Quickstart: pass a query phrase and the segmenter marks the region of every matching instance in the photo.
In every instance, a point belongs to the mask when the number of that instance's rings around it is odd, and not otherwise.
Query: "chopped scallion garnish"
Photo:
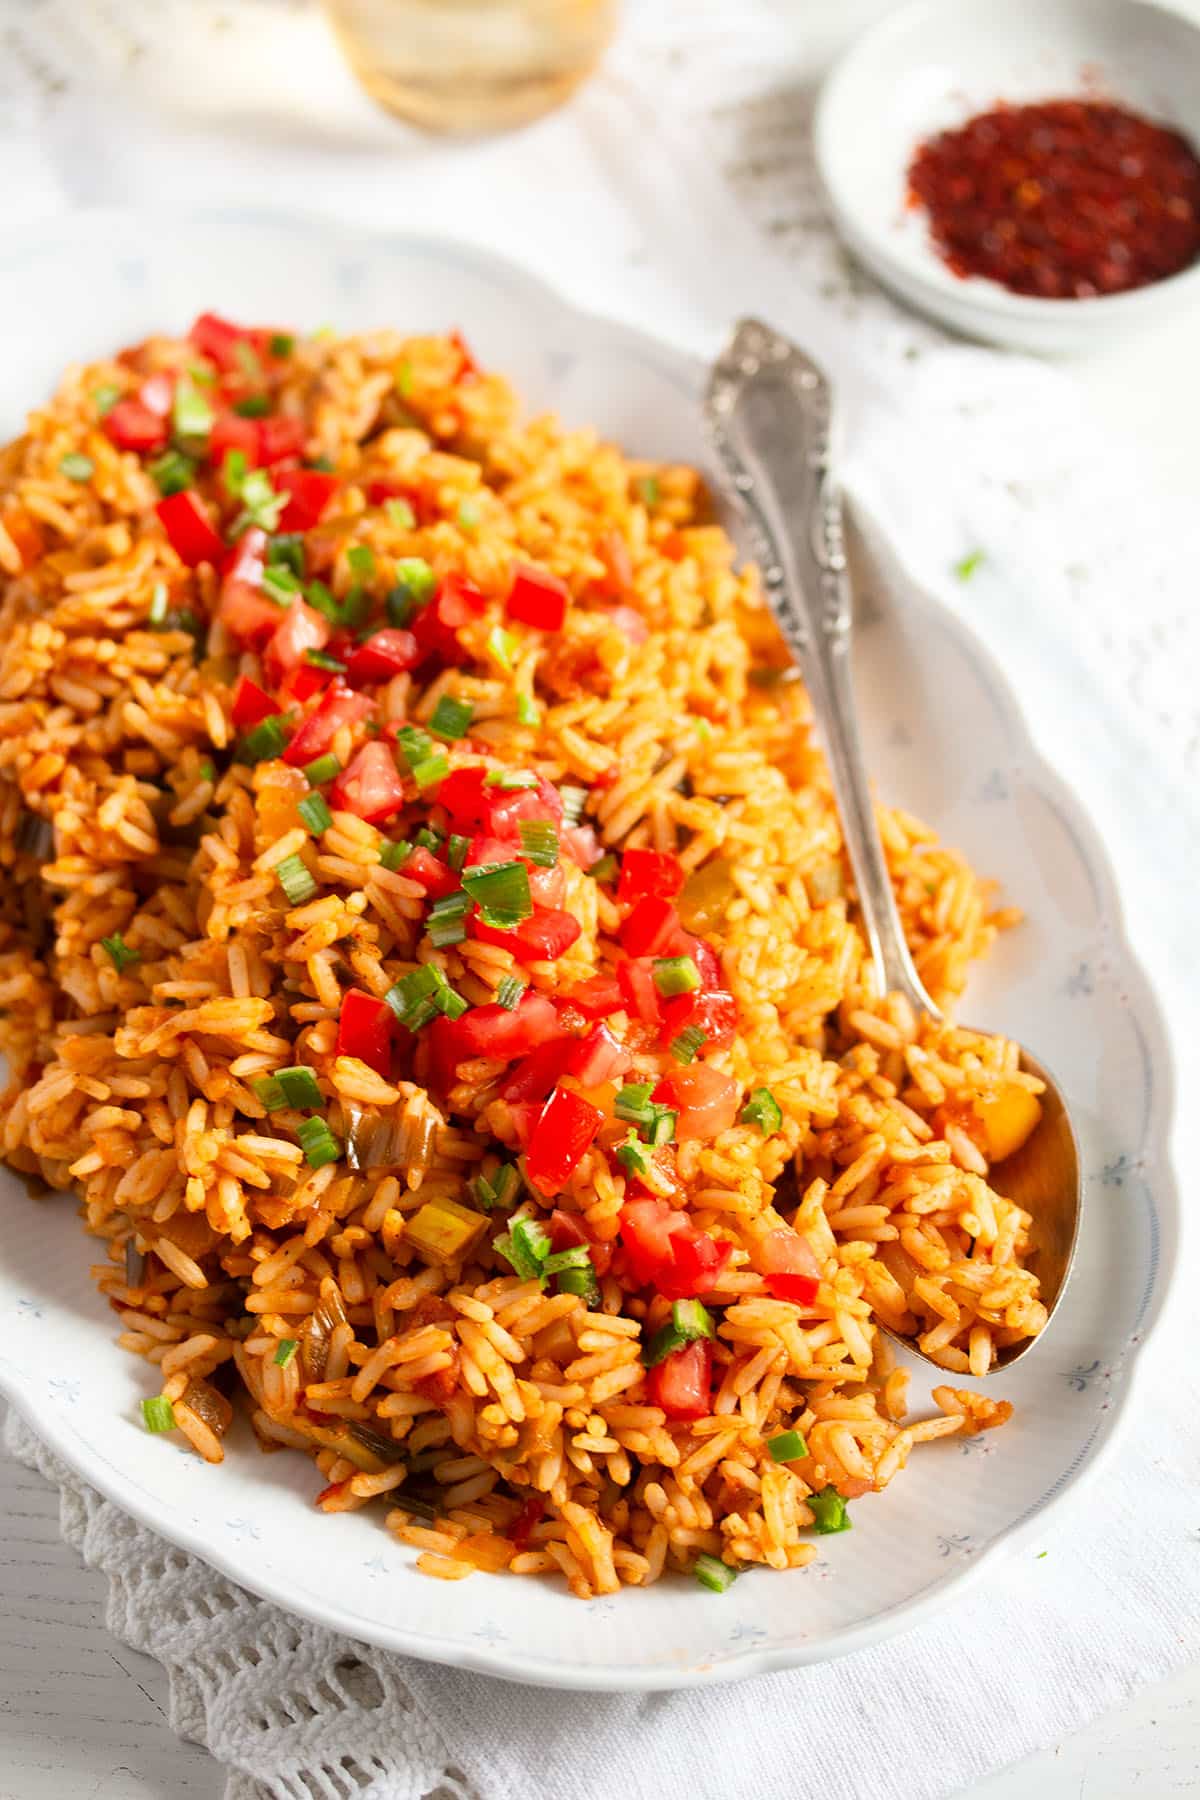
[[[693,1061],[706,1041],[706,1034],[699,1026],[689,1025],[674,1038],[670,1045],[670,1053],[675,1060],[682,1064],[688,1064]]]
[[[323,650],[308,648],[305,653],[305,660],[311,666],[333,673],[344,673],[347,665],[336,657],[329,654]]]
[[[164,582],[157,582],[152,592],[151,601],[147,616],[148,623],[155,627],[160,627],[165,624],[168,612],[168,590]]]
[[[61,474],[71,480],[80,483],[90,481],[95,471],[95,465],[91,458],[80,452],[68,452],[60,459],[58,467]]]
[[[195,479],[196,465],[193,459],[174,449],[168,449],[148,464],[147,469],[162,495],[166,497],[183,491],[190,487]]]
[[[481,513],[477,502],[469,498],[464,498],[459,504],[456,517],[459,526],[466,534],[472,534],[477,530],[481,521]]]
[[[298,1346],[298,1340],[293,1338],[285,1338],[280,1340],[277,1346],[273,1360],[274,1364],[281,1368],[286,1368],[295,1356]]]
[[[476,1177],[472,1185],[472,1191],[480,1207],[486,1211],[509,1204],[515,1199],[520,1181],[516,1168],[508,1163],[497,1168],[490,1178],[482,1174]]]
[[[277,534],[269,538],[266,548],[266,561],[269,566],[287,566],[300,581],[304,577],[306,565],[305,541],[302,533],[289,532]]]
[[[815,1532],[823,1535],[841,1532],[853,1528],[845,1500],[831,1484],[823,1489],[808,1496],[805,1502],[813,1514]]]
[[[92,393],[92,399],[98,413],[102,417],[108,413],[121,397],[122,391],[117,385],[108,383],[97,386]]]
[[[307,1065],[296,1065],[278,1071],[275,1077],[289,1106],[298,1109],[317,1109],[325,1104],[313,1072]]]
[[[618,860],[614,853],[609,852],[599,858],[586,872],[590,878],[604,884],[609,883],[617,877],[619,870]]]
[[[176,1422],[172,1402],[164,1396],[160,1395],[142,1400],[141,1408],[146,1429],[151,1433],[158,1434],[175,1429]]]
[[[447,756],[440,753],[424,759],[411,767],[412,777],[418,788],[423,791],[439,784],[449,774],[449,762]]]
[[[254,764],[280,756],[288,741],[290,714],[275,714],[261,721],[240,739],[235,751],[235,760],[245,764]]]
[[[392,873],[400,870],[411,854],[414,847],[412,843],[406,840],[395,841],[384,840],[380,848],[380,863]]]
[[[525,791],[537,787],[537,776],[530,771],[492,769],[485,777],[484,785],[506,791]]]
[[[384,998],[402,1024],[415,1033],[440,1012],[450,1018],[460,1017],[467,1004],[448,983],[442,970],[435,964],[423,964],[408,973],[388,991]]]
[[[700,1339],[715,1337],[715,1322],[706,1307],[698,1299],[686,1299],[673,1302],[669,1321],[660,1328],[643,1348],[643,1361],[647,1367],[653,1367],[687,1344]]]
[[[534,1219],[514,1220],[507,1235],[493,1239],[493,1248],[523,1278],[545,1282],[545,1265],[551,1252],[551,1240],[544,1226]]]
[[[274,865],[273,871],[291,905],[298,906],[305,904],[318,893],[318,885],[298,853],[293,853]]]
[[[463,868],[470,843],[470,839],[464,835],[453,833],[447,839],[444,853],[445,859],[450,868],[456,872],[460,872]]]
[[[427,921],[427,932],[436,948],[443,948],[463,941],[465,937],[465,918],[471,904],[468,894],[459,891],[440,898],[431,906]]]
[[[400,728],[396,735],[396,744],[410,771],[419,763],[427,759],[434,751],[435,747],[430,735],[417,727],[407,725]]]
[[[331,753],[325,753],[305,766],[303,772],[311,787],[320,786],[334,779],[341,770],[341,765],[337,757]]]
[[[399,529],[413,529],[416,524],[416,517],[410,502],[399,497],[391,497],[384,502],[384,510],[390,522]]]
[[[283,608],[291,605],[301,588],[300,578],[285,564],[266,565],[261,578],[261,588],[267,598]]]
[[[172,406],[172,429],[175,436],[186,441],[207,439],[213,425],[214,417],[211,406],[190,380],[181,378],[176,383]]]
[[[415,835],[416,844],[431,851],[435,855],[441,852],[444,842],[443,834],[434,828],[422,826]]]
[[[506,671],[511,671],[514,658],[519,647],[517,639],[503,627],[497,625],[490,630],[485,646],[498,664]]]
[[[514,861],[501,864],[484,865],[464,870],[462,877],[463,887],[478,904],[483,922],[498,929],[509,929],[532,915],[533,909],[528,870],[523,863]]]
[[[557,1275],[566,1270],[584,1268],[591,1265],[590,1251],[586,1245],[571,1245],[561,1251],[552,1253],[545,1261],[544,1270],[547,1275]]]
[[[355,574],[368,580],[375,572],[376,566],[375,553],[369,544],[355,544],[348,549],[346,555],[347,564]]]
[[[125,969],[141,960],[140,951],[127,945],[119,932],[111,936],[101,938],[100,942],[118,973],[122,973]]]
[[[648,1143],[655,1147],[671,1143],[675,1137],[677,1114],[673,1109],[662,1105],[655,1105],[646,1128],[646,1138]]]
[[[617,1093],[614,1104],[614,1110],[617,1118],[636,1124],[649,1123],[654,1113],[650,1098],[653,1088],[652,1082],[627,1084]]]
[[[802,1435],[796,1430],[788,1430],[768,1440],[766,1447],[773,1461],[781,1464],[803,1458],[808,1454],[806,1442]]]
[[[318,792],[311,792],[298,802],[297,811],[309,831],[315,836],[320,836],[332,826],[332,815],[324,796]]]
[[[282,332],[272,333],[269,340],[269,350],[272,357],[283,359],[291,356],[294,350],[295,340],[293,334]]]
[[[390,622],[399,627],[407,626],[414,613],[430,600],[437,588],[437,578],[429,563],[419,557],[398,560],[395,570],[396,580],[387,597],[386,605]]]
[[[635,1131],[631,1129],[628,1138],[616,1148],[616,1157],[625,1169],[632,1173],[642,1175],[647,1174],[651,1167],[651,1161]]]
[[[439,698],[429,721],[429,730],[435,735],[447,741],[456,741],[465,735],[470,725],[474,710],[473,703],[443,693]]]
[[[527,984],[518,977],[512,975],[508,975],[502,978],[495,991],[494,1002],[506,1010],[515,1010],[527,989]]]
[[[695,962],[689,954],[665,958],[654,958],[652,971],[653,981],[660,994],[670,997],[693,991],[701,986],[701,978]]]
[[[587,1310],[595,1310],[601,1302],[601,1291],[594,1268],[589,1259],[586,1267],[564,1269],[557,1277],[558,1292],[577,1295],[582,1299]]]
[[[693,1572],[698,1582],[712,1592],[723,1593],[729,1589],[737,1578],[739,1572],[719,1558],[705,1552],[698,1555],[693,1566]]]
[[[272,408],[269,396],[265,394],[251,394],[234,402],[232,410],[240,417],[255,419],[267,416]]]
[[[287,504],[289,496],[286,492],[275,492],[267,471],[258,467],[242,474],[235,487],[231,487],[230,464],[239,453],[231,450],[225,461],[225,483],[242,503],[242,509],[233,522],[230,533],[235,537],[252,524],[272,534],[278,526],[280,516]]]
[[[764,1086],[754,1089],[740,1114],[740,1121],[747,1124],[757,1124],[764,1138],[781,1128],[783,1121],[782,1111],[770,1089]]]
[[[516,712],[518,720],[521,724],[531,727],[537,727],[541,720],[541,715],[537,706],[531,695],[526,692],[522,691],[517,694],[516,703]]]
[[[653,476],[647,476],[639,479],[635,485],[637,494],[643,505],[651,509],[657,505],[660,497],[660,485],[658,479]]]
[[[314,1117],[303,1120],[297,1128],[297,1135],[306,1160],[311,1167],[319,1168],[338,1160],[342,1153],[342,1147],[324,1118]]]
[[[558,790],[563,809],[563,824],[573,826],[580,824],[588,795],[588,790],[575,785],[563,785]]]
[[[523,856],[538,867],[553,868],[557,865],[559,849],[558,832],[550,820],[521,820],[518,825]]]

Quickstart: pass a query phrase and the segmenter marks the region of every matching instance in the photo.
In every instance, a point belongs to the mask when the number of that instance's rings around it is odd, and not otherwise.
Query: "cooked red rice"
[[[208,324],[183,341],[157,339],[69,376],[0,458],[0,854],[7,868],[0,967],[11,1085],[3,1103],[3,1154],[14,1168],[79,1196],[123,1345],[157,1365],[166,1416],[201,1457],[217,1463],[234,1408],[244,1406],[262,1443],[314,1453],[326,1512],[387,1498],[389,1526],[443,1579],[478,1568],[559,1573],[583,1597],[711,1558],[789,1568],[813,1558],[812,1526],[838,1522],[840,1502],[886,1485],[919,1441],[1002,1423],[1009,1405],[951,1385],[1045,1322],[1034,1276],[1021,1265],[1029,1217],[988,1186],[988,1163],[1026,1133],[1038,1109],[1013,1044],[923,1020],[873,990],[826,772],[752,568],[739,569],[693,469],[633,462],[589,432],[519,418],[503,380],[477,371],[458,338],[240,336]],[[470,731],[428,753],[584,790],[581,832],[560,834],[557,888],[579,931],[556,958],[521,963],[501,931],[433,947],[423,883],[380,862],[381,830],[342,805],[319,837],[296,814],[309,782],[276,756],[239,761],[231,712],[237,677],[279,686],[211,563],[181,561],[156,512],[165,426],[152,424],[179,376],[252,447],[263,405],[285,426],[265,501],[301,456],[337,474],[333,499],[303,535],[304,577],[323,581],[334,614],[379,622],[403,558],[466,577],[480,597],[442,654],[370,682],[375,715],[340,725],[330,747],[343,765],[400,720],[427,727],[442,696],[470,703]],[[683,1134],[653,1151],[613,1109],[621,1084],[655,1083],[684,1066],[625,992],[608,1017],[629,1067],[587,1088],[560,1065],[513,1100],[507,1059],[445,1053],[456,1028],[443,1019],[366,1061],[337,1044],[345,992],[378,998],[427,963],[478,1017],[513,974],[557,1000],[561,1029],[591,1029],[563,997],[619,964],[630,906],[591,858],[641,847],[676,857],[684,883],[669,953],[703,961],[736,1004],[736,1031],[695,1055],[737,1100],[716,1136]],[[948,1006],[1001,925],[984,882],[908,813],[881,808],[880,822],[905,926],[926,986]],[[700,1293],[716,1336],[683,1346],[693,1370],[712,1359],[700,1417],[669,1416],[680,1395],[642,1357],[673,1306],[633,1265],[629,1205],[657,1196],[682,1209],[694,1243],[726,1260]],[[560,1183],[522,1184],[481,1221],[496,1168],[521,1156],[554,1077],[599,1117],[591,1140]],[[587,1247],[580,1293],[491,1247],[516,1218],[548,1222]],[[913,1419],[881,1324],[913,1332],[949,1373],[933,1417]],[[507,613],[515,561],[558,576],[571,595],[561,630],[535,629]],[[448,823],[399,757],[403,806],[385,825],[392,841]],[[321,1105],[267,1107],[255,1083],[293,1066],[314,1072]],[[197,480],[209,521],[231,536],[240,500],[202,458]],[[298,1137],[305,1111],[332,1133],[335,1160],[311,1167]],[[302,897],[292,904],[274,871],[283,854],[300,857]],[[441,1257],[415,1219],[465,1231]],[[779,1247],[795,1245],[807,1281],[778,1281]],[[776,1463],[767,1441],[794,1430],[805,1453]],[[151,403],[148,454],[137,453],[137,396]],[[287,731],[321,703],[294,690]],[[762,1088],[773,1111],[739,1111]]]

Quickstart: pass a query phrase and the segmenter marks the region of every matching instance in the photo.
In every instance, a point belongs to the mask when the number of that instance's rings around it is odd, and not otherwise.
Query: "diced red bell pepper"
[[[272,477],[275,491],[289,494],[289,499],[280,516],[280,529],[285,532],[307,531],[320,521],[340,483],[337,474],[318,470],[300,469],[277,469]]]
[[[738,1016],[736,1003],[732,995],[723,990],[705,991],[701,989],[663,1001],[661,1043],[667,1049],[686,1028],[697,1027],[704,1033],[703,1051],[727,1048],[734,1038]]]
[[[619,905],[630,906],[647,897],[672,900],[684,884],[684,871],[678,859],[671,854],[643,848],[630,848],[623,853],[616,898]]]
[[[279,689],[279,704],[285,709],[300,706],[330,684],[334,673],[305,662],[295,666]]]
[[[620,928],[620,940],[623,947],[631,957],[655,957],[667,955],[673,948],[673,938],[681,928],[678,914],[671,902],[660,897],[648,896],[638,901]]]
[[[580,868],[587,872],[600,859],[603,853],[594,829],[591,825],[565,826],[560,834],[563,845]]]
[[[116,402],[104,417],[103,428],[110,439],[119,449],[146,453],[164,448],[168,438],[168,428],[165,419],[135,399],[123,399]]]
[[[307,432],[303,419],[287,414],[270,414],[257,421],[259,459],[264,466],[273,466],[287,458],[301,456],[306,448]]]
[[[657,1198],[627,1200],[621,1211],[620,1236],[631,1278],[639,1286],[649,1285],[668,1298],[685,1298],[709,1291],[732,1254],[732,1245],[692,1226],[686,1213]]]
[[[328,750],[341,726],[354,724],[371,712],[373,704],[368,697],[353,692],[336,680],[325,692],[319,704],[303,723],[283,753],[283,760],[293,766],[303,767]]]
[[[557,1252],[576,1246],[588,1247],[595,1273],[602,1278],[611,1268],[615,1246],[613,1242],[600,1240],[593,1235],[590,1226],[579,1215],[570,1213],[556,1207],[552,1212],[549,1224],[552,1251]]]
[[[653,1098],[677,1110],[676,1137],[681,1140],[692,1138],[706,1140],[717,1136],[735,1123],[739,1108],[740,1088],[733,1078],[705,1063],[694,1063],[670,1071],[655,1087]]]
[[[384,628],[365,640],[350,656],[347,667],[347,679],[354,686],[387,681],[397,674],[413,670],[421,660],[422,652],[413,634],[406,629]]]
[[[649,957],[626,959],[617,965],[617,979],[624,1010],[644,1024],[657,1030],[661,1025],[661,998],[653,978],[653,959]]]
[[[266,534],[260,527],[252,527],[242,534],[222,566],[222,582],[218,616],[234,635],[245,643],[258,646],[277,629],[281,621],[281,609],[261,589],[265,556]]]
[[[209,438],[209,459],[219,469],[230,451],[237,451],[246,457],[247,467],[257,467],[260,460],[260,437],[257,420],[240,417],[230,409],[223,409],[216,414]]]
[[[518,563],[513,566],[512,581],[506,604],[508,614],[512,619],[546,631],[556,632],[562,629],[569,600],[569,590],[561,580],[547,571],[526,563]]]
[[[417,613],[412,622],[413,633],[423,653],[439,658],[444,663],[457,664],[467,660],[457,632],[486,609],[486,597],[463,576],[453,573],[444,577],[434,595]]]
[[[595,1087],[606,1081],[614,1080],[629,1068],[632,1060],[630,1053],[604,1023],[596,1023],[584,1038],[573,1042],[566,1063],[566,1069],[586,1087]]]
[[[286,609],[266,648],[264,655],[264,668],[269,680],[277,687],[289,673],[305,663],[308,650],[321,650],[328,641],[331,630],[330,621],[298,597]]]
[[[237,344],[245,342],[253,344],[254,334],[248,329],[237,325],[210,311],[198,316],[189,330],[188,337],[196,349],[216,363],[222,371],[238,368]]]
[[[392,1071],[394,1012],[384,1001],[359,990],[351,989],[344,996],[339,1018],[336,1048],[336,1055],[353,1057],[365,1063],[385,1080],[390,1080]]]
[[[646,1372],[645,1393],[648,1404],[660,1407],[669,1420],[688,1421],[706,1417],[711,1410],[712,1344],[706,1337],[684,1345]]]
[[[804,1305],[812,1302],[818,1291],[821,1275],[821,1265],[807,1238],[792,1229],[779,1229],[766,1234],[759,1249],[758,1259],[769,1292],[776,1298],[792,1301]]]
[[[522,821],[547,820],[560,827],[562,817],[562,803],[556,789],[540,775],[535,788],[507,790],[487,784],[488,771],[481,764],[456,769],[439,784],[437,802],[446,809],[452,831],[470,837],[486,834],[509,845],[519,843],[519,828]]]
[[[555,1089],[533,1128],[526,1151],[525,1174],[530,1183],[548,1198],[560,1192],[595,1138],[605,1116],[601,1110],[575,1092],[560,1087]]]
[[[585,1017],[591,1019],[603,1019],[622,1009],[625,1003],[616,975],[596,974],[560,996],[564,1003],[574,1007]]]
[[[348,811],[369,823],[378,824],[394,816],[405,803],[404,785],[391,752],[386,745],[373,739],[362,747],[334,781],[329,802],[333,809]]]
[[[400,871],[405,877],[419,884],[431,899],[436,899],[457,891],[460,885],[459,876],[425,846],[418,845],[410,852]]]
[[[245,730],[267,717],[272,716],[280,710],[276,701],[249,677],[241,675],[234,689],[231,709],[232,723],[240,730]]]
[[[477,378],[480,372],[478,365],[461,331],[456,327],[450,334],[450,341],[459,352],[460,362],[455,379],[456,384],[465,380]]]
[[[674,1269],[662,1278],[659,1291],[669,1298],[684,1298],[710,1291],[732,1255],[732,1246],[728,1240],[716,1239],[704,1232],[690,1232],[677,1235],[673,1240]]]
[[[481,1056],[508,1062],[532,1050],[549,1035],[559,1036],[560,1031],[556,1009],[548,997],[530,990],[523,995],[517,1007],[510,1010],[495,1004],[474,1007],[453,1024],[459,1061]]]
[[[487,925],[476,914],[470,921],[470,933],[479,941],[507,948],[522,962],[555,961],[580,937],[581,927],[577,919],[563,910],[550,908],[535,908],[535,912],[512,929],[501,929]]]
[[[501,1097],[509,1102],[543,1101],[566,1069],[575,1040],[564,1034],[556,1038],[545,1041],[515,1065],[501,1089]]]
[[[136,397],[138,402],[149,411],[162,419],[167,419],[172,410],[175,387],[174,377],[164,371],[159,371],[147,378],[140,387]]]
[[[213,526],[198,494],[189,489],[159,499],[155,509],[172,547],[183,562],[192,567],[204,562],[218,565],[226,553],[226,545]]]

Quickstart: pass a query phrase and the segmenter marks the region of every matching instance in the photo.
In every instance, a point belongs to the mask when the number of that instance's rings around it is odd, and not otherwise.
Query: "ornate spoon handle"
[[[852,600],[844,547],[841,501],[830,468],[831,388],[820,368],[791,342],[757,320],[742,320],[714,366],[706,399],[706,422],[719,459],[755,534],[768,604],[802,671],[825,749],[864,924],[882,992],[902,991],[916,1008],[936,1016],[938,1011],[916,972],[903,932],[876,822],[858,728],[850,668]]]

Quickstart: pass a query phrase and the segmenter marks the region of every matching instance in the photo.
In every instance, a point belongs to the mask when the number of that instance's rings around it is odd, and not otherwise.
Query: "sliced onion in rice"
[[[348,1323],[340,1295],[334,1292],[323,1297],[305,1323],[300,1334],[300,1357],[305,1384],[320,1382],[324,1378],[332,1333],[337,1325]]]
[[[678,897],[676,904],[681,918],[688,929],[694,931],[713,929],[721,922],[726,910],[736,891],[729,863],[721,855],[711,859],[689,875]]]
[[[53,828],[49,821],[27,809],[23,808],[14,835],[14,842],[17,849],[33,856],[43,863],[53,855],[54,842]]]
[[[140,1287],[145,1276],[146,1259],[144,1254],[137,1249],[136,1234],[131,1233],[125,1243],[125,1281],[128,1288],[135,1289]]]
[[[197,1377],[190,1380],[181,1398],[182,1404],[189,1409],[219,1438],[223,1437],[231,1422],[233,1409],[229,1400],[204,1378]]]
[[[367,1111],[348,1104],[343,1110],[347,1121],[346,1152],[348,1166],[357,1171],[404,1166],[406,1134],[404,1122],[392,1112]]]

